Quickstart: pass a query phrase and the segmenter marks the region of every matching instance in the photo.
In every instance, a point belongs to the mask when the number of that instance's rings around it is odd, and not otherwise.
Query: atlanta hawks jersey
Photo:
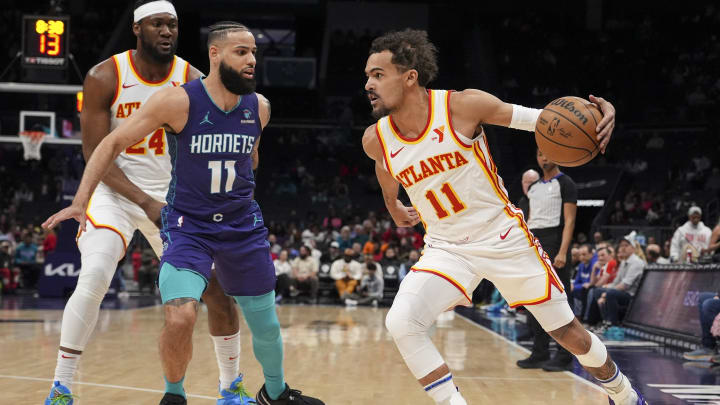
[[[176,55],[169,72],[165,78],[155,82],[146,80],[138,73],[131,56],[132,50],[112,56],[116,68],[117,76],[117,85],[116,94],[111,106],[111,130],[117,127],[132,114],[153,94],[165,87],[179,86],[187,82],[190,64]],[[118,166],[125,174],[129,180],[157,199],[164,199],[169,185],[171,166],[164,129],[159,128],[136,144],[129,147],[118,156],[115,161]]]
[[[457,243],[480,242],[488,237],[487,232],[496,228],[493,223],[499,217],[506,219],[520,215],[517,209],[510,204],[501,178],[490,155],[487,141],[484,133],[473,140],[453,130],[449,109],[450,91],[442,90],[429,90],[429,117],[425,128],[419,138],[413,140],[405,138],[393,122],[391,115],[378,120],[376,127],[377,135],[383,150],[385,168],[405,189],[413,205],[418,212],[426,230],[426,237],[432,240]]]

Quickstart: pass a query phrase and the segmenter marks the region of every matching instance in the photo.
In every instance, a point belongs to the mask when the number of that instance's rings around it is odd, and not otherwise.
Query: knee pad
[[[189,269],[179,269],[169,263],[165,262],[161,268],[158,280],[158,286],[160,291],[163,304],[175,299],[184,298],[192,298],[199,302],[202,295],[207,286],[207,280],[201,275]]]
[[[396,339],[404,336],[425,334],[429,329],[434,319],[429,321],[424,319],[421,315],[424,307],[416,295],[406,294],[397,297],[386,317],[385,325],[391,335]]]

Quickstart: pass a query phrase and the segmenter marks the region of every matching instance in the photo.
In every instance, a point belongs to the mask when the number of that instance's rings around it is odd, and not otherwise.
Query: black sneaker
[[[301,394],[301,391],[292,389],[286,384],[285,391],[276,400],[272,400],[265,389],[265,385],[263,385],[256,395],[256,400],[259,405],[324,405],[324,402],[318,399],[307,396]]]
[[[159,405],[187,405],[187,401],[186,398],[180,395],[169,393],[165,393]]]
[[[540,355],[533,353],[527,358],[516,362],[517,366],[524,369],[537,369],[542,368],[544,362],[548,361],[550,358],[549,353]]]
[[[542,364],[542,370],[549,372],[556,372],[567,371],[571,369],[572,363],[572,357],[564,355],[556,355],[556,356]]]

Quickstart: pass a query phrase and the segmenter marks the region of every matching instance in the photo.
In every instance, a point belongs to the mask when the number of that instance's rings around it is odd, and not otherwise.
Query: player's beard
[[[141,31],[140,36],[139,34],[141,49],[142,47],[143,52],[156,62],[163,64],[171,62],[173,60],[177,47],[177,40],[171,40],[171,45],[169,53],[162,52],[151,43],[147,42]]]
[[[256,88],[256,82],[254,78],[250,79],[243,77],[241,72],[239,72],[224,63],[224,61],[220,61],[219,72],[221,81],[227,90],[236,95],[243,95],[253,93]]]
[[[372,117],[377,120],[390,114],[390,110],[384,107],[380,107],[373,109],[371,113]]]

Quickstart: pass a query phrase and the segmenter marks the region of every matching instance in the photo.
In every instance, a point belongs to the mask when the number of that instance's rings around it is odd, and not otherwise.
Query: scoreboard
[[[58,68],[63,69],[67,67],[68,59],[68,55],[70,20],[68,16],[53,16],[23,15],[22,34],[22,66],[29,67]]]

